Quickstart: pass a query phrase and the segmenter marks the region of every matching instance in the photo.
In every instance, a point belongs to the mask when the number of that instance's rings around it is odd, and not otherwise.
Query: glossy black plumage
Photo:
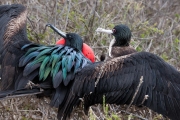
[[[121,24],[120,25],[116,25],[112,30],[112,35],[114,36],[114,40],[113,40],[110,42],[114,41],[114,42],[111,47],[112,47],[110,51],[110,55],[111,53],[110,57],[112,58],[121,56],[131,54],[137,52],[134,48],[130,46],[131,36],[132,36],[131,31],[128,26]]]
[[[13,89],[14,78],[15,79],[17,78],[13,76],[16,74],[17,76],[22,72],[21,69],[15,67],[19,64],[18,63],[19,58],[26,52],[21,51],[21,47],[25,44],[29,44],[30,43],[27,39],[26,35],[26,28],[24,27],[26,24],[26,16],[27,12],[24,7],[17,5],[10,6],[6,5],[2,5],[4,6],[0,6],[0,19],[1,23],[0,32],[0,50],[1,48],[0,54],[1,58],[0,59],[1,70],[0,70],[2,74],[1,75],[1,90],[9,89]],[[11,23],[9,22],[10,20],[11,22]],[[20,23],[17,22],[21,21],[20,22]]]
[[[104,59],[104,55],[102,55],[101,60],[102,61],[106,59],[108,59],[121,56],[131,54],[137,52],[134,48],[130,46],[131,36],[132,36],[131,31],[128,26],[122,24],[118,24],[120,25],[116,25],[112,30],[108,30],[101,28],[99,28],[95,31],[100,32],[107,33],[113,35],[114,39],[111,40],[109,47],[109,54],[105,56],[107,57],[105,58]]]
[[[18,4],[8,5],[0,6],[0,26],[1,24],[0,33],[0,49],[1,47],[0,56],[0,64],[1,66],[0,71],[1,85],[0,98],[4,98],[10,96],[14,96],[32,94],[41,94],[41,96],[50,96],[51,100],[51,105],[57,107],[61,106],[70,88],[76,73],[86,65],[92,62],[84,56],[81,51],[83,45],[83,41],[79,35],[72,33],[65,34],[65,46],[60,45],[56,45],[46,46],[40,45],[30,42],[27,38],[26,27],[27,11],[25,7]]]
[[[138,52],[133,48],[129,46],[129,44],[131,37],[131,31],[127,26],[123,25],[117,25],[112,29],[112,34],[115,38],[110,44],[110,59],[108,59],[104,62],[97,63],[92,66],[87,66],[84,68],[77,74],[67,101],[60,113],[64,113],[65,117],[69,113],[70,113],[73,107],[77,105],[79,101],[78,98],[84,98],[84,106],[85,112],[87,114],[89,106],[96,104],[103,104],[103,96],[105,96],[106,103],[113,104],[129,104],[132,102],[133,105],[140,106],[144,105],[156,112],[169,117],[170,119],[177,120],[180,116],[180,79],[180,72],[178,71],[172,66],[167,63],[159,57],[151,53],[145,52]],[[137,88],[140,84],[140,86],[134,100],[132,101],[134,95]],[[143,77],[143,82],[141,85],[140,82],[141,77]],[[86,77],[90,75],[92,77]],[[145,98],[148,96],[147,100]]]
[[[138,106],[142,105],[146,106],[154,111],[159,113],[165,116],[167,116],[171,119],[176,120],[180,117],[180,102],[179,104],[180,98],[180,73],[173,67],[167,63],[159,57],[153,54],[146,52],[140,52],[138,53],[134,53],[130,55],[114,58],[110,60],[96,64],[92,66],[87,66],[81,71],[76,75],[75,80],[70,93],[62,111],[61,112],[66,114],[70,112],[74,105],[73,103],[77,103],[78,99],[84,97],[84,101],[85,111],[88,111],[89,106],[100,103],[103,103],[103,94],[105,97],[106,103],[115,104],[129,104],[131,101],[139,82],[142,75],[144,81],[140,87],[138,92],[133,103],[133,104]],[[97,85],[95,88],[95,82],[99,76],[99,72],[103,69],[101,76]],[[146,94],[150,97],[143,103],[142,102]],[[92,77],[86,77],[90,75]],[[103,65],[105,69],[102,68]]]
[[[4,6],[0,6],[0,23],[2,27],[0,27],[0,49],[1,47],[0,56],[1,54],[0,62],[1,68],[0,72],[1,78],[1,86],[0,97],[2,98],[8,95],[31,94],[40,94],[50,96],[52,106],[59,107],[58,112],[58,119],[65,119],[71,113],[72,109],[80,103],[80,98],[84,98],[85,111],[87,111],[89,106],[94,104],[103,102],[103,95],[105,95],[106,103],[115,104],[129,104],[139,83],[141,76],[143,76],[143,82],[134,100],[133,104],[138,106],[140,105],[144,105],[157,112],[174,120],[180,119],[180,73],[172,66],[167,63],[159,57],[153,54],[145,52],[134,53],[127,55],[110,59],[104,62],[91,63],[87,64],[83,64],[84,62],[80,65],[85,67],[78,69],[78,70],[71,79],[73,80],[68,83],[68,87],[61,83],[57,88],[53,84],[52,79],[49,75],[46,80],[42,81],[36,76],[40,72],[36,69],[36,65],[32,73],[23,76],[24,67],[19,67],[31,59],[39,51],[35,51],[30,58],[25,59],[19,64],[20,58],[28,52],[26,50],[22,50],[23,46],[27,45],[26,48],[31,42],[27,40],[26,31],[26,11],[24,7],[20,5],[6,5]],[[143,104],[142,102],[145,95],[150,96]],[[34,79],[29,83],[25,82],[21,79],[27,80],[28,79]],[[61,77],[61,73],[58,73],[57,77]],[[16,81],[23,81],[21,83]]]

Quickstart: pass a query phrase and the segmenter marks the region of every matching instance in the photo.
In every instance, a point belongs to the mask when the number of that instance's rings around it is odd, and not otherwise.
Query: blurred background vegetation
[[[112,38],[111,35],[95,33],[95,30],[99,27],[111,29],[118,24],[125,24],[129,26],[132,31],[133,36],[132,38],[131,45],[139,51],[147,51],[155,54],[161,57],[166,61],[174,66],[178,69],[180,68],[180,4],[180,0],[1,0],[0,5],[7,4],[20,3],[27,7],[28,11],[27,29],[28,37],[31,41],[46,45],[53,44],[61,37],[48,28],[44,29],[47,23],[51,23],[64,32],[74,32],[80,34],[86,43],[92,47],[95,52],[97,61],[99,60],[99,55],[107,52],[109,43]],[[42,100],[37,99],[34,95],[29,97],[12,99],[1,101],[0,110],[0,119],[30,120],[35,119],[56,119],[56,115],[57,109],[51,108],[48,104],[49,100],[45,98]],[[101,119],[113,120],[140,119],[144,118],[156,120],[165,119],[160,115],[153,113],[150,109],[132,107],[129,111],[129,113],[121,111],[127,106],[117,106],[113,105],[109,106],[102,106],[98,105],[90,108],[89,117],[83,115],[82,108],[77,108],[70,119],[88,119],[92,120]],[[137,115],[142,116],[142,118],[135,116]]]

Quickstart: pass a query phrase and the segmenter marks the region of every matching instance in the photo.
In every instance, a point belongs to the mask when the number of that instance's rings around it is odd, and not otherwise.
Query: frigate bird
[[[145,106],[149,108],[158,113],[168,117],[173,120],[177,120],[180,116],[180,72],[175,68],[156,55],[148,52],[138,52],[133,48],[129,46],[131,36],[131,32],[129,28],[125,25],[120,24],[116,26],[111,30],[107,30],[100,28],[96,31],[112,34],[115,38],[110,42],[109,51],[109,56],[110,58],[105,61],[90,65],[85,66],[82,70],[77,73],[72,86],[65,103],[59,111],[60,112],[59,117],[64,116],[65,117],[71,113],[72,108],[78,105],[80,101],[79,98],[84,98],[84,108],[86,114],[90,106],[96,104],[103,104],[103,95],[105,98],[106,103],[119,105],[122,104],[132,104],[138,106]]]
[[[65,39],[65,45],[54,45],[46,46],[38,44],[33,43],[27,39],[26,27],[27,11],[25,7],[21,5],[17,4],[11,5],[4,5],[0,6],[0,22],[1,26],[0,31],[0,49],[0,71],[1,85],[0,98],[5,98],[5,97],[22,95],[33,94],[40,94],[43,96],[51,96],[51,105],[57,107],[61,106],[67,94],[74,79],[76,73],[86,65],[92,63],[92,62],[83,55],[82,51],[83,45],[83,41],[81,37],[77,34],[73,33],[67,33],[59,32],[61,36]],[[54,28],[52,25],[48,24],[48,25]]]
[[[50,97],[52,106],[58,107],[58,119],[66,119],[77,105],[78,106],[82,99],[84,99],[84,108],[87,113],[89,106],[96,104],[103,104],[103,95],[107,103],[112,104],[131,104],[138,106],[146,106],[156,112],[168,117],[173,120],[180,119],[180,72],[156,55],[148,52],[135,52],[125,55],[116,56],[103,62],[97,62],[93,63],[82,54],[82,40],[80,36],[74,33],[69,33],[62,35],[66,41],[66,46],[57,45],[45,46],[33,43],[28,40],[26,30],[26,19],[27,11],[25,7],[15,4],[17,5],[4,5],[0,6],[0,53],[0,63],[1,67],[0,69],[1,85],[0,98],[4,98],[10,96],[15,96],[25,94],[42,94]],[[122,27],[123,33],[118,33],[118,30],[112,30],[113,34],[120,34],[120,36],[115,36],[115,42],[113,43],[124,43],[129,41],[129,32],[126,27]],[[118,39],[118,37],[121,37],[125,39]],[[122,47],[117,44],[116,47]],[[144,99],[147,95],[148,99]]]
[[[137,52],[134,48],[130,46],[131,37],[132,35],[131,36],[131,31],[128,26],[121,24],[120,25],[116,25],[112,30],[108,30],[101,28],[97,28],[96,32],[101,32],[109,34],[112,34],[114,37],[114,39],[112,39],[109,46],[109,50],[108,55],[105,56],[108,58],[104,58],[105,55],[103,55],[103,60],[106,59],[117,57],[121,56],[126,55]]]

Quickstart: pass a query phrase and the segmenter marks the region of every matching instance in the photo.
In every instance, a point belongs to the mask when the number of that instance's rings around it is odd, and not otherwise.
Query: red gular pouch
[[[91,62],[95,62],[95,56],[93,51],[92,48],[85,43],[83,43],[82,52],[86,58],[88,58]],[[56,45],[64,45],[65,44],[65,40],[66,39],[62,38],[56,42]]]

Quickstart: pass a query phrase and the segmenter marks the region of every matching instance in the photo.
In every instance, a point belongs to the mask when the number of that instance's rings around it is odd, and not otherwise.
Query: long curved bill
[[[66,34],[67,33],[63,32],[54,26],[50,24],[46,24],[46,27],[50,27],[52,29],[61,36],[61,37],[66,38]]]
[[[113,33],[112,30],[107,30],[102,28],[98,28],[97,27],[96,32],[101,32],[109,34],[112,34]]]

